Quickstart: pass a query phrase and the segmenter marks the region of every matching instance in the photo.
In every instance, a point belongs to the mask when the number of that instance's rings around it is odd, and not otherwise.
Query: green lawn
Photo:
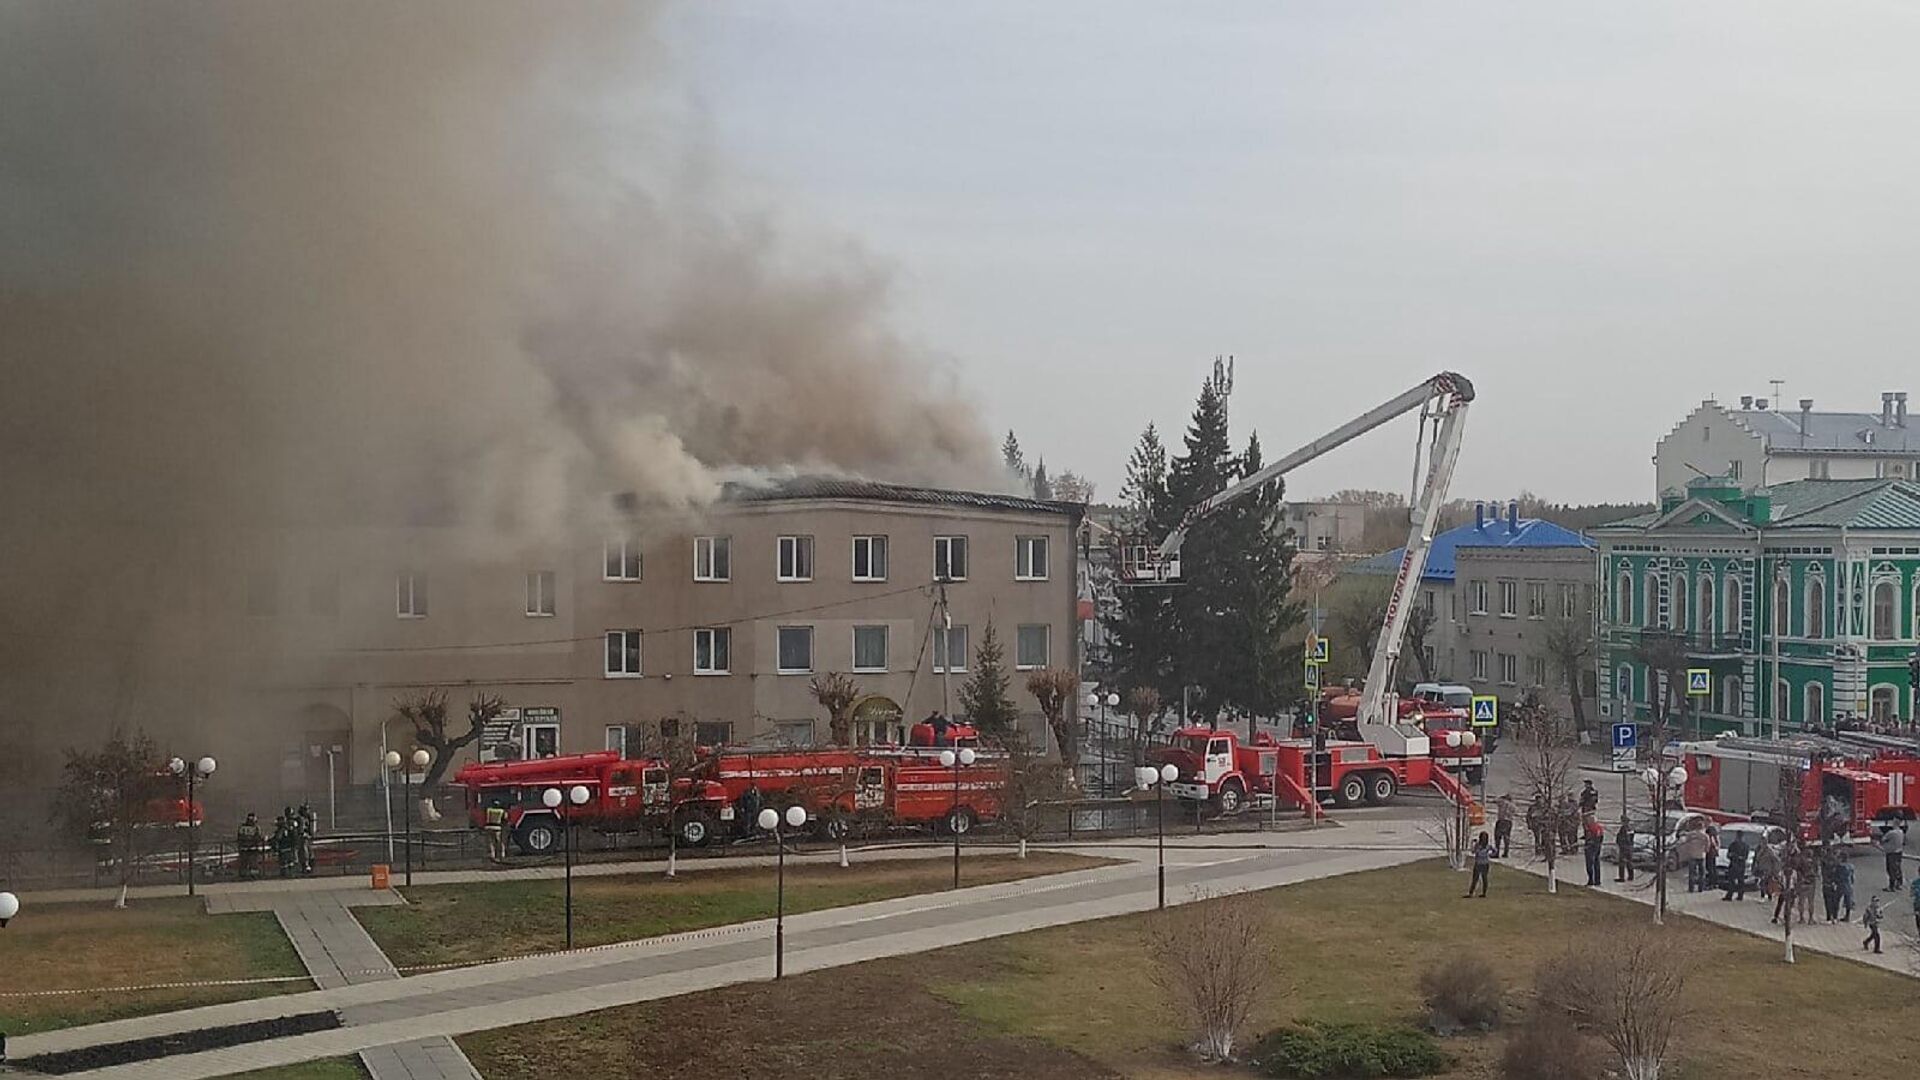
[[[845,1078],[886,1074],[916,1076],[924,1043],[936,1060],[970,1062],[969,1075],[1050,1078],[1127,1076],[1149,1078],[1240,1076],[1246,1073],[1192,1065],[1180,1048],[1185,1034],[1148,976],[1142,915],[1049,929],[927,954],[804,974],[779,984],[758,983],[462,1038],[462,1043],[488,1080],[535,1080],[559,1072],[584,1080],[638,1075]],[[1523,1010],[1536,963],[1573,941],[1651,919],[1646,907],[1572,888],[1548,897],[1538,879],[1496,867],[1491,900],[1461,900],[1462,876],[1436,863],[1422,863],[1266,892],[1281,968],[1249,1035],[1302,1018],[1417,1024],[1420,1010],[1416,981],[1426,967],[1471,950],[1487,959],[1510,984],[1509,1000]],[[1677,916],[1666,931],[1699,962],[1675,1078],[1682,1080],[1751,1080],[1755,1077],[1904,1076],[1920,1052],[1920,1031],[1913,1019],[1920,981],[1805,950],[1793,968],[1778,962],[1779,944]],[[1495,1078],[1501,1035],[1444,1039],[1456,1078]]]
[[[0,971],[7,990],[115,987],[187,981],[304,975],[304,970],[274,917],[268,912],[207,916],[198,900],[184,897],[133,902],[120,911],[105,903],[34,905],[0,932]],[[0,999],[0,1031],[13,1035],[312,988],[304,978],[297,981],[225,987],[189,988]]]
[[[253,1071],[235,1075],[231,1080],[367,1080],[368,1075],[357,1057],[343,1057],[317,1060],[276,1068]]]
[[[561,881],[541,880],[417,887],[403,890],[409,905],[358,909],[355,914],[397,966],[468,962],[561,948],[565,940]],[[577,877],[573,882],[575,946],[602,944],[773,917],[775,908],[774,873],[770,868],[720,869],[698,864],[671,881],[656,873],[610,877]],[[786,910],[795,913],[937,891],[951,886],[951,864],[941,859],[858,863],[848,868],[821,864],[789,865],[786,872]],[[1107,861],[1038,851],[1025,860],[1012,856],[969,857],[962,863],[962,884],[979,885],[1107,865]]]

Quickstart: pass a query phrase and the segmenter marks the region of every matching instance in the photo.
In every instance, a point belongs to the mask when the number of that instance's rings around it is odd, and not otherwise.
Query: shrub
[[[1278,1030],[1258,1040],[1250,1057],[1262,1075],[1301,1080],[1370,1080],[1374,1078],[1405,1078],[1430,1076],[1447,1068],[1451,1062],[1427,1033],[1412,1029],[1360,1024],[1314,1024]]]
[[[1420,986],[1429,1014],[1429,1023],[1436,1034],[1453,1035],[1465,1027],[1487,1032],[1499,1024],[1503,1009],[1503,990],[1498,977],[1490,965],[1476,957],[1464,957],[1441,963],[1427,970],[1420,979]]]
[[[1258,896],[1240,894],[1188,905],[1159,915],[1148,934],[1147,951],[1154,964],[1152,979],[1192,1020],[1197,1036],[1193,1049],[1207,1060],[1227,1060],[1233,1057],[1237,1036],[1259,999],[1276,963],[1268,917]]]
[[[1548,1008],[1538,1008],[1508,1040],[1501,1058],[1501,1075],[1507,1080],[1598,1080],[1601,1076],[1601,1056],[1593,1042],[1578,1031],[1566,1012]]]

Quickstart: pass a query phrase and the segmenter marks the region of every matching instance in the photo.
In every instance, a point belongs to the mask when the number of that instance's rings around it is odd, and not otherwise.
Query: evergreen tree
[[[1232,558],[1211,576],[1224,585],[1214,600],[1221,615],[1217,621],[1232,631],[1219,650],[1195,658],[1211,666],[1210,681],[1219,684],[1222,704],[1248,716],[1273,715],[1300,693],[1301,681],[1296,649],[1283,648],[1282,637],[1303,619],[1304,611],[1289,601],[1294,545],[1281,524],[1283,483],[1277,479],[1222,511],[1222,526]],[[1239,460],[1237,472],[1242,477],[1253,475],[1263,464],[1257,433]]]
[[[1037,462],[1032,477],[1032,490],[1034,499],[1049,500],[1053,497],[1052,488],[1048,478],[1043,456]]]
[[[1024,479],[1029,475],[1023,453],[1014,431],[1010,429],[1003,443],[1002,451],[1006,467],[1011,475]]]
[[[1141,435],[1129,460],[1120,498],[1127,511],[1128,527],[1134,529],[1142,528],[1152,516],[1159,501],[1165,498],[1167,471],[1167,453],[1154,425],[1150,423]]]
[[[976,649],[972,673],[959,691],[960,704],[969,721],[984,735],[996,740],[1003,740],[1016,731],[1018,712],[1009,694],[1010,680],[1005,668],[1004,653],[993,622],[989,619]]]

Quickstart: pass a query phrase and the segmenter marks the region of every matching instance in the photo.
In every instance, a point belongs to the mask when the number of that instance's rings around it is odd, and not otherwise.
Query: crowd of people
[[[287,878],[295,875],[310,876],[314,873],[314,839],[317,833],[317,815],[309,805],[303,803],[298,809],[286,806],[274,822],[271,835],[263,834],[256,813],[249,812],[238,829],[236,836],[237,870],[239,878],[250,880],[260,878],[267,851],[273,852],[280,877]]]

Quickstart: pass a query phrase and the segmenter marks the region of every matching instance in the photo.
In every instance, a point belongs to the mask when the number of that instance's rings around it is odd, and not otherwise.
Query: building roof
[[[1767,505],[1765,529],[1885,529],[1920,530],[1920,485],[1902,479],[1868,479],[1848,480],[1797,480],[1755,490],[1754,499]],[[1725,531],[1729,526],[1750,531],[1756,525],[1707,496],[1696,496],[1676,505],[1602,526],[1603,530],[1685,529],[1698,527]]]
[[[942,506],[971,509],[1079,516],[1085,513],[1086,507],[1078,503],[995,494],[911,486],[856,479],[809,476],[801,476],[760,484],[730,483],[724,486],[720,501],[731,503],[757,503],[814,500],[842,500]]]
[[[1483,521],[1465,524],[1435,535],[1422,577],[1422,581],[1448,583],[1455,579],[1457,556],[1461,548],[1525,549],[1530,548],[1595,548],[1595,542],[1583,535],[1544,519],[1524,518],[1513,521],[1505,517],[1488,517]],[[1399,548],[1354,564],[1351,571],[1366,574],[1395,574],[1406,550]]]
[[[1734,421],[1761,438],[1770,450],[1783,451],[1905,454],[1910,457],[1920,452],[1920,418],[1900,418],[1893,424],[1882,423],[1882,414],[1877,412],[1800,411],[1785,409],[1743,409],[1721,405]]]

